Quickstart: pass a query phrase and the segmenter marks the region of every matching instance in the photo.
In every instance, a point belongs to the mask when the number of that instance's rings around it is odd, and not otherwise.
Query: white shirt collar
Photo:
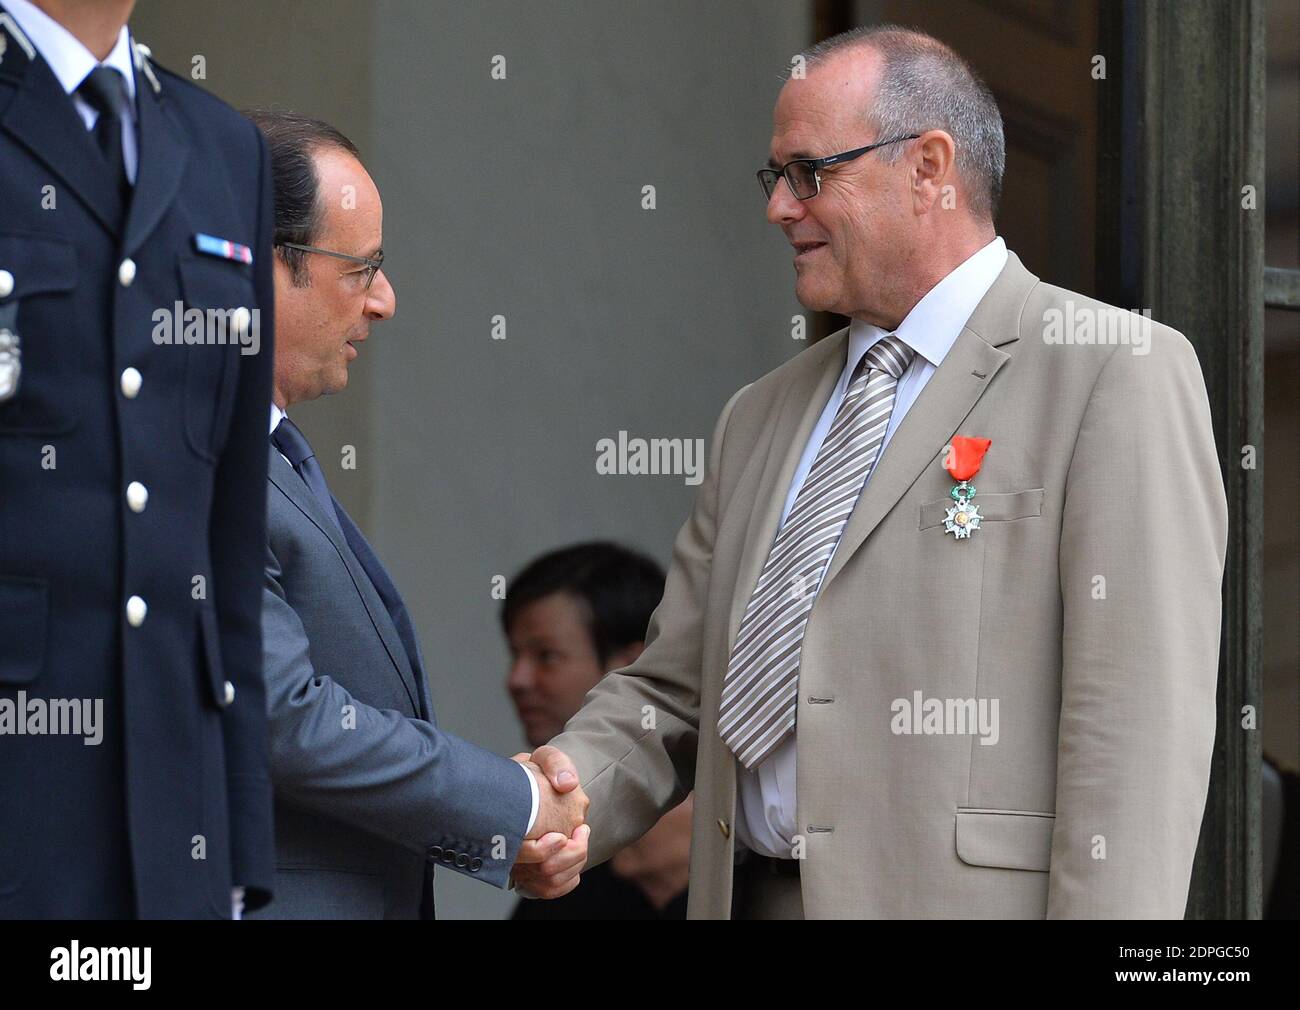
[[[66,93],[72,95],[88,74],[99,65],[99,61],[85,46],[62,25],[28,0],[5,0],[6,8],[48,65]],[[116,44],[103,64],[118,70],[124,77],[134,117],[136,87],[133,69],[132,52],[128,28],[124,25],[120,31]]]
[[[940,365],[974,311],[1006,264],[1008,254],[1003,238],[998,237],[972,255],[934,286],[912,309],[894,332],[905,344],[936,367]],[[855,367],[870,347],[890,333],[878,326],[854,319],[850,325],[847,361]]]
[[[270,432],[272,435],[282,419],[287,416],[285,412],[280,409],[276,404],[272,403],[270,409]]]

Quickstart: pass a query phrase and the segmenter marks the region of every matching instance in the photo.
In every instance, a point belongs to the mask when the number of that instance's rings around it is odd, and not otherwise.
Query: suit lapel
[[[39,53],[27,61],[18,44],[11,43],[0,71],[17,86],[13,98],[0,117],[0,126],[39,160],[78,197],[107,231],[116,235],[122,213],[121,198],[106,169],[104,159],[76,110],[71,97],[65,93],[49,67]]]
[[[1037,278],[1025,270],[1014,253],[1009,253],[1007,263],[944,359],[896,429],[872,473],[842,535],[822,585],[823,590],[922,473],[925,467],[933,462],[990,385],[996,373],[1012,356],[998,347],[1013,345],[1018,338],[1020,309]]]
[[[418,688],[399,635],[373,584],[345,540],[338,526],[325,515],[321,504],[292,466],[272,446],[268,471],[269,479],[329,540],[344,562],[375,629],[386,649],[416,713],[423,711]]]
[[[787,387],[781,404],[749,463],[750,468],[761,467],[749,529],[746,535],[736,584],[739,591],[733,596],[728,636],[728,648],[734,643],[742,618],[778,530],[782,509],[800,457],[844,367],[847,352],[848,332],[846,328],[826,338],[813,354],[821,352],[820,367],[805,368]]]
[[[143,75],[137,66],[135,77],[139,128],[137,174],[132,201],[128,213],[123,253],[129,256],[139,249],[171,206],[180,188],[189,152],[189,142],[184,129],[160,88],[155,89],[155,77]]]

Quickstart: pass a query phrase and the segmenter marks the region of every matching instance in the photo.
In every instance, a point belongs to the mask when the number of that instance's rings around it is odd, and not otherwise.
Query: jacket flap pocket
[[[193,307],[230,312],[242,306],[250,307],[254,304],[255,292],[252,281],[251,268],[239,263],[207,257],[183,257],[179,259],[181,282],[186,304]]]
[[[1055,821],[1054,814],[1030,811],[958,808],[956,816],[956,851],[959,859],[970,865],[1041,871],[1049,871],[1053,828]]]
[[[978,490],[971,503],[979,507],[979,515],[983,521],[1006,521],[1041,516],[1044,489],[1039,488],[1007,493],[986,493]],[[943,523],[947,509],[956,504],[950,497],[922,504],[920,508],[919,529],[923,530]]]
[[[9,232],[0,234],[0,270],[7,271],[12,279],[12,289],[0,301],[0,305],[12,299],[21,300],[34,294],[73,290],[76,280],[76,261],[74,247],[70,241],[52,236]]]
[[[0,657],[0,684],[23,684],[32,682],[40,673],[44,664],[49,612],[49,589],[46,580],[0,576]]]

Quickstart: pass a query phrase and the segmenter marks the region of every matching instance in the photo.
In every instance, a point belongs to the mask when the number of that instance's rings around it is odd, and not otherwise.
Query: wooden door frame
[[[1262,585],[1263,501],[1262,469],[1243,466],[1245,446],[1263,447],[1264,305],[1264,0],[1185,0],[1177,5],[1113,0],[1102,4],[1098,48],[1106,60],[1106,76],[1099,89],[1098,289],[1101,300],[1126,307],[1150,309],[1153,317],[1183,332],[1197,351],[1205,378],[1229,509],[1229,536],[1223,592],[1217,730],[1211,779],[1186,914],[1200,920],[1262,917],[1262,735],[1258,727],[1262,694]]]

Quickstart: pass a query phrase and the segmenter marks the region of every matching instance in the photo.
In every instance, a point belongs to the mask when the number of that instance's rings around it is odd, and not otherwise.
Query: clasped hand
[[[543,746],[533,752],[516,754],[512,759],[528,767],[539,785],[539,805],[536,820],[521,846],[512,873],[515,886],[521,893],[540,898],[556,898],[568,893],[577,886],[587,859],[590,828],[585,822],[589,800],[579,783],[578,771],[566,754],[553,747]]]

